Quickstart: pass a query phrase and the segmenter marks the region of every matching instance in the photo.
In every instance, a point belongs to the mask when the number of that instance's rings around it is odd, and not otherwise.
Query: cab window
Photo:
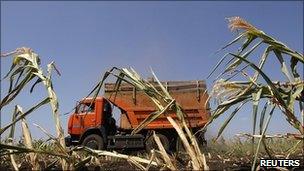
[[[90,104],[92,103],[81,103],[78,107],[77,113],[93,113],[95,110],[95,103]]]

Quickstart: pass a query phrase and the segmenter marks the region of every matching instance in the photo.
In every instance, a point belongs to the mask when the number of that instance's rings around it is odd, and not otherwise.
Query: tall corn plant
[[[24,117],[29,114],[34,110],[47,103],[49,103],[52,109],[53,117],[54,118],[57,135],[61,148],[64,149],[66,148],[64,138],[64,133],[60,121],[58,107],[58,102],[57,97],[54,91],[51,79],[52,71],[54,69],[59,73],[55,66],[53,61],[47,65],[47,74],[45,75],[42,68],[40,66],[40,59],[38,54],[34,53],[32,49],[23,47],[24,48],[19,48],[12,52],[7,54],[1,54],[1,57],[12,56],[13,58],[13,62],[9,71],[4,78],[9,78],[9,88],[7,93],[1,101],[0,104],[0,109],[7,105],[14,100],[17,96],[24,88],[28,84],[35,79],[35,81],[30,90],[31,93],[34,88],[38,83],[42,83],[45,87],[49,96],[33,107],[28,111],[22,114],[11,123],[1,129],[0,134],[20,120],[23,120],[22,123],[24,129],[25,127],[24,122]],[[62,159],[62,169],[68,169],[65,159]]]
[[[220,129],[217,137],[219,137],[223,131],[239,110],[246,103],[250,101],[252,102],[253,129],[252,134],[256,134],[257,128],[256,129],[257,122],[258,108],[262,98],[266,102],[260,114],[259,133],[261,136],[256,151],[252,169],[254,170],[260,145],[262,143],[271,157],[264,140],[265,134],[274,109],[279,109],[285,117],[289,124],[294,127],[298,131],[304,143],[304,114],[303,110],[304,96],[304,82],[297,70],[298,63],[302,68],[304,61],[303,55],[291,49],[286,45],[258,29],[240,17],[232,17],[228,19],[229,23],[229,27],[232,31],[237,30],[242,30],[237,37],[220,50],[223,50],[244,40],[241,44],[238,51],[234,53],[227,53],[217,64],[209,76],[214,73],[223,62],[227,61],[223,72],[216,78],[221,78],[216,81],[210,94],[217,99],[219,104],[212,114],[212,116],[206,126],[225,112],[236,105],[238,105],[223,124]],[[268,61],[276,60],[280,63],[280,67],[282,74],[286,78],[284,82],[274,81],[269,74],[268,76],[265,72],[264,64]],[[252,56],[256,50],[266,45],[263,53],[259,56]],[[231,80],[238,75],[243,75],[248,81]],[[297,115],[295,109],[296,101],[299,105],[301,114]],[[254,73],[252,76],[248,74],[249,69],[253,69]],[[258,58],[258,63],[251,62]],[[287,60],[289,60],[290,65],[287,65]],[[274,54],[274,56],[270,58],[270,54]],[[267,112],[269,117],[266,118]],[[262,79],[258,79],[260,75]],[[251,61],[250,58],[255,58]]]

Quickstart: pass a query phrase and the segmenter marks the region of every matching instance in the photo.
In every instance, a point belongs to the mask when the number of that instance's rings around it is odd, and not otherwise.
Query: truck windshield
[[[76,113],[93,113],[95,109],[95,103],[90,104],[92,103],[81,103],[80,105],[79,103],[78,109]]]

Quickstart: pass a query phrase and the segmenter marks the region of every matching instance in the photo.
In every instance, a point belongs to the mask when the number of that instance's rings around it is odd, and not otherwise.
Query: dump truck
[[[158,135],[165,149],[170,151],[175,150],[182,146],[176,131],[167,119],[167,116],[171,116],[173,119],[177,119],[176,113],[172,110],[168,110],[146,126],[136,134],[131,134],[132,130],[137,127],[140,123],[152,113],[156,111],[156,107],[152,100],[142,91],[138,90],[133,86],[127,83],[122,83],[117,91],[115,88],[115,83],[105,83],[104,88],[104,95],[95,98],[91,97],[82,99],[75,107],[75,112],[70,115],[68,122],[68,137],[66,137],[66,143],[68,146],[73,145],[80,145],[89,147],[95,149],[112,149],[121,150],[142,148],[148,151],[156,147],[152,134],[153,130]],[[180,104],[186,114],[186,119],[189,127],[194,132],[200,130],[206,123],[210,117],[209,104],[207,103],[208,95],[206,92],[206,83],[202,80],[197,80],[193,81],[165,81],[161,83],[175,100]],[[119,125],[113,116],[113,110],[114,106],[119,112]],[[200,131],[198,138],[198,142],[205,143],[204,135]],[[160,90],[160,86],[153,80],[148,81],[157,89]]]

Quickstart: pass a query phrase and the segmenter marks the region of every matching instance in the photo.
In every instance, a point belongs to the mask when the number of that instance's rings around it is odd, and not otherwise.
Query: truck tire
[[[176,153],[176,159],[184,165],[186,165],[186,164],[185,160],[186,161],[192,160],[190,159],[190,155],[188,155],[186,150],[180,137],[178,136],[176,139],[176,146],[175,151],[176,149],[175,153],[176,151],[175,155]]]
[[[201,150],[205,151],[207,144],[207,142],[204,137],[204,132],[200,133],[199,133],[195,136],[199,147]],[[183,154],[187,153],[182,141],[179,136],[176,140],[176,152]]]
[[[207,142],[205,138],[205,131],[201,131],[203,132],[199,132],[196,134],[196,138],[200,148],[204,150],[206,150],[207,146]]]
[[[84,138],[83,143],[82,141],[82,146],[84,146],[88,147],[92,149],[99,150],[103,150],[104,148],[104,144],[103,140],[101,136],[96,134],[91,134]]]
[[[157,150],[159,149],[154,139],[153,135],[151,135],[146,141],[145,146],[146,144],[146,151],[149,152],[153,149],[157,149]],[[169,151],[169,141],[168,139],[165,135],[161,134],[155,134],[160,138],[160,142],[161,141],[163,146],[166,151]]]
[[[181,141],[180,137],[177,137],[176,142],[176,152],[179,153],[186,153],[186,151],[183,144],[182,139]]]

